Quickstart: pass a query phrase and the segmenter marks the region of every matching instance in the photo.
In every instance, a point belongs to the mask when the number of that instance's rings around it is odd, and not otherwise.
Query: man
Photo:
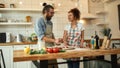
[[[45,42],[45,47],[50,47],[54,46],[54,42],[55,44],[59,44],[59,40],[54,38],[54,35],[52,30],[53,26],[53,22],[52,24],[51,19],[54,15],[54,9],[51,5],[47,5],[45,6],[44,7],[42,11],[43,15],[43,16],[36,21],[35,26],[35,32],[37,35],[38,39],[38,43]],[[40,63],[46,64],[47,62],[49,63],[50,62],[55,62],[53,63],[57,62],[55,60],[53,61],[54,60],[50,61],[49,62],[47,61],[40,61]],[[55,66],[52,65],[48,67],[50,68],[54,68],[52,67],[57,68],[57,65],[53,65]]]

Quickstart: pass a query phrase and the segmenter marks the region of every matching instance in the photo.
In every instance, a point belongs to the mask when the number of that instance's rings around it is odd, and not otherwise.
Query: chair
[[[112,43],[112,48],[117,48],[116,44],[117,45],[120,45],[120,43]],[[120,63],[118,63],[118,68],[120,68]],[[117,60],[120,60],[120,57],[118,57]]]
[[[4,68],[6,68],[4,58],[3,53],[1,48],[0,51],[0,58],[1,56],[0,60],[2,57],[2,60]],[[0,68],[2,68],[1,64],[1,60],[0,63]]]

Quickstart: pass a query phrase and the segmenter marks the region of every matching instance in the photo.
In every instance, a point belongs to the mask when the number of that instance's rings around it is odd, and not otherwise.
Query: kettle
[[[16,42],[23,42],[23,36],[20,34],[18,34],[17,37]]]

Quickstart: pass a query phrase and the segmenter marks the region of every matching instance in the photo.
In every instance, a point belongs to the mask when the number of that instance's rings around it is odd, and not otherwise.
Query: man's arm
[[[45,31],[44,20],[42,19],[40,19],[36,21],[35,26],[35,32],[37,35],[39,40],[44,40],[45,42],[49,42],[58,43],[58,40],[57,40],[50,38],[46,37],[45,35]]]

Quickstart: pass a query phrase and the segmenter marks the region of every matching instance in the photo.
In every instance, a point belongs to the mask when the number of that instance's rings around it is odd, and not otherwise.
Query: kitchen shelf
[[[32,22],[22,22],[16,23],[10,22],[12,23],[5,22],[4,23],[0,23],[0,25],[32,25]]]
[[[93,20],[99,18],[97,16],[89,13],[85,13],[82,15],[81,16],[82,19]]]
[[[23,8],[0,8],[0,11],[42,11],[42,9],[35,9],[25,8],[27,9]],[[55,11],[58,11],[56,8]]]
[[[96,23],[97,26],[103,26],[108,25],[108,23]]]
[[[97,11],[96,14],[107,14],[107,11]]]

